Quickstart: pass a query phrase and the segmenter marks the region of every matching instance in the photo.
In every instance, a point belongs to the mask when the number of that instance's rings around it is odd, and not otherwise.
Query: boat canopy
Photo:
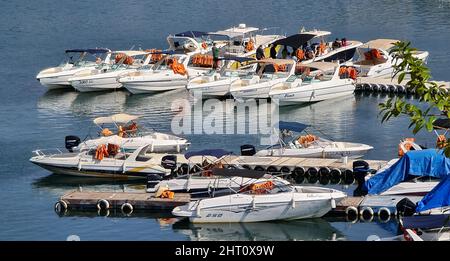
[[[416,208],[416,212],[419,212],[436,208],[446,207],[450,206],[450,175],[447,175],[445,178],[441,179],[440,183],[433,188],[428,194],[424,196],[420,202],[419,201]]]
[[[225,155],[229,155],[233,153],[232,152],[221,149],[207,149],[205,150],[195,151],[189,152],[185,154],[185,158],[188,159],[194,156],[213,156],[217,158],[219,158]]]
[[[450,214],[434,214],[432,215],[420,215],[406,216],[402,218],[402,227],[408,229],[412,229],[416,228],[427,229],[440,228],[445,226],[448,225]]]
[[[139,116],[124,114],[113,114],[115,115],[105,117],[101,117],[95,118],[93,122],[98,125],[102,124],[111,123],[127,123],[131,121],[135,120],[140,117]]]
[[[258,179],[265,177],[265,176],[269,177],[271,176],[265,173],[267,172],[245,169],[237,169],[217,168],[213,168],[212,171],[213,175],[217,176],[228,177],[240,177]]]
[[[278,45],[290,46],[291,47],[295,50],[299,48],[312,39],[316,37],[317,37],[317,35],[311,32],[306,32],[308,33],[303,33],[292,35],[274,42],[273,43],[275,46]]]
[[[183,32],[175,34],[176,37],[185,37],[198,38],[210,34],[206,32],[196,31],[186,31],[184,32]]]
[[[111,52],[111,50],[106,48],[90,48],[88,49],[69,49],[65,50],[65,53],[81,53],[86,52],[92,54],[101,54]]]
[[[303,67],[307,67],[320,70],[322,71],[326,71],[335,70],[335,69],[338,65],[338,64],[331,62],[314,62],[307,64],[301,66]]]
[[[281,122],[278,122],[278,129],[282,130],[284,129],[293,131],[297,132],[301,132],[310,126],[302,123],[296,122],[279,121]],[[273,126],[276,127],[276,126],[277,125]]]
[[[433,127],[436,129],[450,129],[450,119],[446,118],[439,118],[441,119],[436,119],[433,123]]]
[[[399,42],[399,40],[391,39],[377,39],[368,42],[360,46],[359,48],[368,48],[373,49],[388,50],[393,47],[395,43]]]
[[[290,64],[295,64],[295,61],[291,59],[274,59],[268,58],[270,59],[264,59],[251,61],[254,63],[258,63],[275,64],[279,65]]]
[[[117,54],[121,53],[126,55],[129,56],[133,56],[146,55],[149,53],[145,51],[128,50],[124,50],[122,51],[115,51],[111,53],[116,54]]]
[[[399,183],[415,177],[427,176],[431,177],[442,178],[450,174],[450,159],[446,157],[441,150],[431,149],[425,149],[427,150],[409,151],[393,165],[381,172],[375,175],[365,182],[364,186],[369,194],[378,194],[383,192]]]

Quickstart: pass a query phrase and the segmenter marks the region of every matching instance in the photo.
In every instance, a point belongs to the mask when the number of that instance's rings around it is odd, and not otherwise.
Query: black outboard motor
[[[147,176],[147,186],[146,184],[147,189],[153,188],[164,178],[161,175],[157,174],[150,174],[148,175]]]
[[[396,208],[398,215],[405,216],[412,216],[416,211],[416,204],[409,199],[408,198],[404,198],[398,202],[396,206]]]
[[[254,146],[252,145],[247,144],[245,145],[240,146],[241,151],[241,155],[244,156],[252,156],[256,154],[256,150]]]
[[[161,166],[166,169],[170,169],[171,171],[170,177],[171,176],[173,175],[175,170],[177,167],[177,159],[176,155],[165,155],[167,156],[163,156],[161,160]]]
[[[70,152],[73,152],[73,148],[78,146],[81,142],[80,138],[76,136],[70,135],[65,137],[65,145],[66,149]]]
[[[367,195],[367,191],[363,186],[365,182],[365,178],[370,171],[368,162],[362,160],[358,160],[353,162],[353,171],[354,177],[357,183],[357,188],[354,190],[353,195],[356,196],[363,196]]]

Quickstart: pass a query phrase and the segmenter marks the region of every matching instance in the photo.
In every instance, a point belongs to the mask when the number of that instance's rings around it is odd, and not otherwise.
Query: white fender
[[[388,208],[384,207],[381,207],[378,211],[377,213],[378,217],[381,221],[385,222],[389,221],[391,216],[391,212]],[[381,217],[383,214],[387,215],[387,218],[382,220]]]
[[[370,207],[364,207],[360,212],[360,219],[365,222],[371,222],[373,220],[374,212],[372,208]],[[369,219],[367,219],[364,217],[364,213],[367,213],[368,212],[370,216],[369,215]]]
[[[358,210],[357,208],[353,206],[350,206],[346,208],[345,212],[346,216],[349,216],[349,213],[351,213],[351,211],[355,213],[355,216],[358,216],[359,212],[358,214]]]
[[[59,200],[55,205],[55,211],[59,213],[64,212],[66,211],[68,207],[67,203],[63,200]]]
[[[134,208],[133,208],[132,204],[131,204],[127,202],[121,205],[121,210],[123,214],[130,215],[133,211]]]
[[[334,198],[331,198],[331,208],[334,209],[336,208],[336,202]]]
[[[97,202],[97,206],[96,204],[98,210],[107,209],[111,208],[110,207],[110,206],[109,202],[105,199],[101,199]]]

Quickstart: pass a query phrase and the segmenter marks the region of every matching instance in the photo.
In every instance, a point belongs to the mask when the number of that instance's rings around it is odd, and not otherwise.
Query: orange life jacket
[[[382,56],[379,50],[375,49],[373,49],[369,52],[371,52],[371,55],[373,59],[380,59]]]
[[[347,72],[347,67],[345,66],[341,66],[339,69],[339,75],[345,75]]]
[[[174,195],[175,193],[171,191],[167,190],[166,190],[161,194],[160,198],[164,198],[173,199],[174,197]]]
[[[95,159],[102,161],[105,156],[109,156],[109,155],[108,151],[105,145],[103,144],[97,147],[95,155]]]
[[[252,39],[250,39],[246,46],[246,51],[249,52],[253,50],[254,48],[254,44]]]
[[[207,43],[203,41],[201,46],[202,46],[203,49],[207,49],[208,45],[207,47]]]
[[[320,43],[319,48],[319,54],[324,54],[326,49],[326,44],[324,43]]]
[[[348,67],[347,70],[349,77],[350,78],[354,80],[356,80],[358,73],[356,69],[352,67]]]
[[[403,147],[405,148],[406,152],[411,150],[412,146],[412,144],[408,142],[415,142],[415,138],[406,138],[405,137],[404,142],[400,143],[398,147],[398,156],[401,157],[405,154],[405,153],[402,148],[402,143],[404,143],[404,145]]]
[[[252,191],[256,193],[263,193],[274,188],[274,185],[272,181],[266,181],[266,182],[255,184],[251,184],[249,188]]]
[[[298,50],[297,48],[296,55],[296,56],[299,61],[304,59],[305,58],[305,54],[303,50],[299,48]]]
[[[179,63],[178,62],[176,59],[174,59],[172,65],[171,64],[172,68],[172,69],[175,74],[186,75],[186,73],[187,73],[185,68],[183,64]]]

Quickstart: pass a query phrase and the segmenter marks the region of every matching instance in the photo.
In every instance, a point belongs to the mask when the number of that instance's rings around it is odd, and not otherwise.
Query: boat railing
[[[31,152],[37,156],[48,156],[46,157],[57,154],[62,154],[64,153],[61,149],[57,148],[51,148],[47,149],[38,149]]]

